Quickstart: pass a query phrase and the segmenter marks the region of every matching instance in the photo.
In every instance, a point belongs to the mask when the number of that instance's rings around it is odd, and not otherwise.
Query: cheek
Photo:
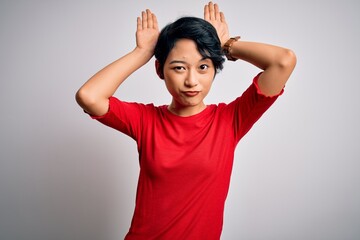
[[[214,78],[213,78],[211,74],[211,76],[209,75],[202,83],[202,84],[204,88],[205,91],[205,88],[207,92],[208,91],[211,89],[212,84],[214,80]]]
[[[209,85],[204,86],[203,92],[204,96],[207,96],[210,91],[211,87],[211,84],[207,84]]]
[[[172,78],[170,78],[167,76],[165,76],[164,83],[165,81],[165,85],[168,91],[171,95],[175,95],[175,94],[177,91],[178,87],[175,83]]]
[[[164,73],[164,80],[167,86],[173,88],[179,87],[182,84],[183,80],[183,76],[182,78],[181,74],[171,73]]]

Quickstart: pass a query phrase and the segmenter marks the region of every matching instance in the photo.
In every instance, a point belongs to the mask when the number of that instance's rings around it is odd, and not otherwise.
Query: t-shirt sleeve
[[[261,74],[260,72],[253,80],[252,84],[248,88],[243,94],[228,105],[229,108],[232,109],[233,119],[233,124],[235,133],[235,137],[238,142],[251,128],[254,124],[266,111],[277,99],[284,92],[283,88],[280,93],[274,96],[265,96],[261,91],[258,86],[258,79]]]
[[[145,105],[137,103],[124,102],[120,100],[115,97],[109,97],[109,109],[107,113],[101,116],[91,116],[91,118],[97,120],[105,125],[115,129],[131,137],[136,140],[141,132],[143,115],[145,111]]]

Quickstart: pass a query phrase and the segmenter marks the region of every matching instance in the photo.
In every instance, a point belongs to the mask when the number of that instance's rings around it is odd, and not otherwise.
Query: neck
[[[203,103],[200,105],[192,106],[182,107],[176,106],[173,102],[168,106],[168,110],[172,113],[179,116],[185,117],[194,115],[199,113],[203,111],[206,107],[207,106]]]

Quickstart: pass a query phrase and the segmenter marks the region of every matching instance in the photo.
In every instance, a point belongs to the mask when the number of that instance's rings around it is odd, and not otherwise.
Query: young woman
[[[266,44],[242,41],[238,37],[230,38],[224,15],[219,9],[218,5],[211,2],[204,7],[204,19],[189,17],[181,18],[167,26],[159,33],[156,16],[149,10],[143,11],[141,17],[137,18],[136,46],[134,50],[107,66],[92,77],[80,88],[76,95],[79,105],[95,119],[133,138],[137,142],[140,168],[135,210],[130,229],[125,239],[220,239],[223,221],[224,204],[227,196],[235,149],[237,144],[252,126],[283,92],[284,86],[296,64],[296,57],[291,50]],[[156,72],[163,81],[172,97],[170,105],[156,106],[152,104],[130,103],[117,99],[113,95],[122,82],[130,75],[149,61],[155,55],[156,61]],[[224,54],[228,60],[241,60],[246,61],[262,69],[244,93],[229,104],[222,103],[206,105],[204,99],[210,90],[216,73],[223,68]]]

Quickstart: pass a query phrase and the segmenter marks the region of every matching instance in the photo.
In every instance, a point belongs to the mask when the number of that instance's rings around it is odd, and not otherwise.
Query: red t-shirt
[[[103,116],[95,118],[99,121],[128,135],[136,141],[139,154],[140,173],[139,175],[135,210],[129,232],[124,239],[148,240],[152,239],[171,240],[198,239],[205,240],[220,239],[223,221],[224,206],[228,191],[233,162],[235,148],[240,139],[248,132],[252,126],[279,96],[267,97],[261,94],[257,86],[257,76],[254,81],[241,97],[228,104],[208,105],[205,110],[195,115],[187,117],[181,117],[168,112],[167,105],[156,107],[152,104],[144,104],[123,102],[114,97],[110,97],[109,112]]]

